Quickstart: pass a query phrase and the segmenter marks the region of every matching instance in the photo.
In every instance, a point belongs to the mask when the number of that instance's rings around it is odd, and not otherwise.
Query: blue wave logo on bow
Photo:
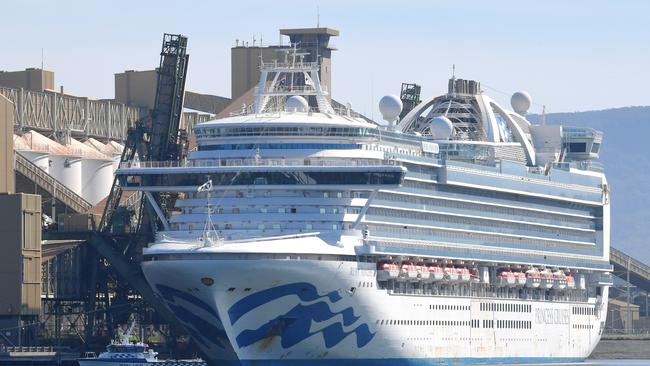
[[[248,346],[262,340],[269,341],[275,337],[280,337],[282,347],[287,349],[318,333],[322,334],[326,348],[334,347],[353,332],[356,336],[357,347],[361,348],[368,344],[373,338],[375,334],[370,331],[367,323],[362,323],[349,331],[345,331],[344,327],[349,328],[359,320],[361,316],[356,316],[352,307],[348,307],[338,312],[333,312],[328,303],[335,304],[343,299],[337,291],[333,291],[324,295],[320,295],[315,287],[308,283],[294,283],[266,289],[250,295],[240,300],[229,308],[228,313],[232,326],[244,315],[271,301],[287,296],[297,296],[301,301],[287,312],[265,323],[256,329],[248,329],[240,332],[236,339],[237,344],[240,348]],[[316,331],[311,331],[312,322],[322,322],[341,315],[343,321],[330,324]],[[302,303],[312,303],[306,305]]]

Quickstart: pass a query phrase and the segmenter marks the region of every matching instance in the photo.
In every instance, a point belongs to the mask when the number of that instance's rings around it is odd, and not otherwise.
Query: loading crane
[[[44,233],[44,239],[81,239],[87,241],[137,293],[169,323],[178,325],[176,318],[158,299],[145,279],[140,266],[142,248],[153,240],[158,224],[152,210],[153,205],[161,205],[165,210],[174,199],[173,194],[157,195],[151,200],[141,199],[139,205],[129,214],[125,214],[126,207],[120,204],[124,197],[118,178],[116,176],[106,202],[101,220],[95,231],[79,233],[60,233],[52,232]],[[137,158],[141,161],[176,161],[184,158],[187,150],[187,135],[180,127],[185,83],[189,57],[186,53],[187,38],[181,35],[165,34],[163,39],[157,82],[154,107],[149,115],[139,120],[129,129],[126,143],[119,164],[128,163]],[[89,317],[86,326],[86,340],[93,334],[93,318]],[[94,309],[96,294],[89,294],[88,309]],[[131,220],[137,222],[134,227],[130,224]]]

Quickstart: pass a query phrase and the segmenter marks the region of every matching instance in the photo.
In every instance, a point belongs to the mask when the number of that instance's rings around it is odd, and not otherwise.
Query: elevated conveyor
[[[614,268],[614,273],[627,281],[627,272],[630,271],[630,283],[646,291],[650,291],[650,266],[649,266],[617,249],[610,247],[610,262]]]

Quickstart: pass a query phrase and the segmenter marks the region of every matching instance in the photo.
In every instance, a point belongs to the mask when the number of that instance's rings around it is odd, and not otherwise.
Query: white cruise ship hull
[[[582,361],[592,352],[599,340],[606,314],[607,288],[598,298],[592,298],[586,303],[539,301],[514,299],[400,294],[377,288],[375,264],[342,260],[315,260],[277,255],[275,259],[232,258],[215,253],[208,259],[193,258],[166,260],[162,258],[144,263],[143,268],[149,282],[182,320],[187,310],[192,310],[207,323],[225,331],[242,364],[287,365],[315,364],[322,365],[333,363],[380,365],[449,365],[479,363],[534,363]],[[574,307],[591,308],[590,315],[576,315]],[[205,278],[218,279],[212,283]]]

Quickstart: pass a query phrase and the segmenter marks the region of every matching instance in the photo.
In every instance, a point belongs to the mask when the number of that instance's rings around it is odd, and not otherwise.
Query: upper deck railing
[[[280,62],[262,62],[259,69],[268,71],[273,70],[273,71],[280,70],[303,70],[307,71],[314,70],[318,70],[319,66],[317,62],[286,62],[288,63]]]
[[[393,160],[363,159],[264,159],[217,159],[203,160],[169,161],[151,161],[144,162],[134,161],[120,163],[119,169],[158,168],[182,168],[205,167],[252,167],[254,166],[281,167],[314,166],[329,167],[355,167],[378,166],[401,166],[400,162]]]

